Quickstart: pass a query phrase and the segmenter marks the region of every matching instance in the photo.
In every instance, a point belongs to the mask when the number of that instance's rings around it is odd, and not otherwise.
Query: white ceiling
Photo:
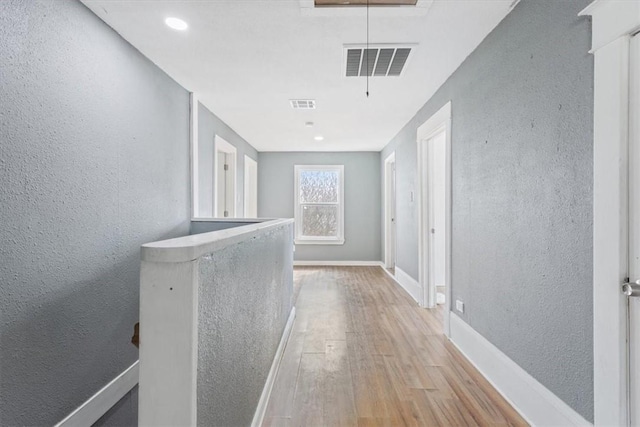
[[[371,44],[390,43],[416,43],[401,77],[371,77],[369,83],[370,97],[365,97],[365,77],[343,77],[343,45],[366,42],[365,8],[309,9],[307,0],[81,0],[97,15],[185,88],[196,93],[202,103],[217,115],[259,151],[354,151],[382,149],[510,10],[511,0],[421,0],[418,8],[372,8],[370,14],[370,40]],[[317,110],[292,110],[288,99],[316,99]],[[184,33],[169,29],[163,22],[169,16],[179,17],[190,25]],[[308,120],[316,123],[312,129],[304,126]],[[324,142],[314,141],[316,135],[324,136]]]

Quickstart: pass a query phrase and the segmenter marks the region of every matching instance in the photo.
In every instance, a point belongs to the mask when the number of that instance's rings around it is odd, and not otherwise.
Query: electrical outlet
[[[460,300],[456,300],[456,310],[460,312],[460,313],[464,313],[464,305],[463,301]]]

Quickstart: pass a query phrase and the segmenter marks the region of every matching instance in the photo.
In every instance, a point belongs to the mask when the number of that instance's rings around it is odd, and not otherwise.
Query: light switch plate
[[[464,305],[463,301],[460,300],[456,300],[456,310],[460,312],[460,313],[464,313]]]

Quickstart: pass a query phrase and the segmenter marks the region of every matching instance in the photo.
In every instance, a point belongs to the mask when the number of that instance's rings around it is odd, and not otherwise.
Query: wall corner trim
[[[328,261],[320,260],[294,260],[293,265],[296,266],[383,266],[383,263],[380,261],[337,261],[326,260]]]
[[[91,397],[54,427],[61,427],[90,426],[96,422],[134,387],[138,384],[139,374],[139,361],[137,361],[128,368]]]
[[[254,415],[251,425],[253,427],[258,427],[262,425],[264,420],[268,404],[275,381],[286,346],[294,324],[296,307],[292,307],[279,344],[274,357],[272,365],[269,372]]]
[[[450,322],[451,332],[451,341],[459,350],[530,425],[549,426],[593,426],[591,424],[545,387],[458,316],[451,312]]]
[[[420,301],[422,297],[422,288],[419,283],[412,277],[401,269],[396,265],[395,270],[395,275],[394,279],[420,306]]]

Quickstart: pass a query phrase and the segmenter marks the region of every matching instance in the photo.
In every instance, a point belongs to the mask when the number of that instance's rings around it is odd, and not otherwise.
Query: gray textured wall
[[[139,254],[140,244],[186,234],[189,230],[189,192],[188,93],[150,62],[77,1],[12,0],[0,2],[0,259],[0,325],[0,425],[54,425],[138,359],[137,349],[129,341],[138,318]]]
[[[590,45],[590,21],[577,15],[591,0],[523,0],[480,45],[384,150],[381,159],[396,149],[398,189],[398,265],[414,277],[418,277],[418,205],[409,201],[409,191],[417,189],[416,162],[416,128],[448,101],[452,99],[452,133],[453,187],[452,286],[453,298],[465,301],[463,319],[538,380],[588,420],[593,420],[592,299],[592,146],[593,60],[588,53]]]
[[[250,425],[292,306],[293,286],[292,260],[293,224],[288,224],[200,258],[199,263],[200,281],[199,296],[198,361],[198,426],[246,426]]]
[[[287,218],[294,218],[294,164],[306,165],[344,165],[345,217],[345,245],[296,245],[295,260],[381,261],[381,211],[381,193],[380,152],[343,152],[331,153],[309,152],[260,152],[259,157],[258,182],[258,217]]]
[[[214,162],[214,143],[216,134],[235,147],[237,151],[236,183],[237,187],[236,194],[236,217],[240,218],[244,217],[244,156],[246,155],[257,161],[259,156],[255,148],[204,106],[199,104],[198,125],[199,170],[198,170],[200,217],[212,217],[213,207],[213,180],[216,172]]]

